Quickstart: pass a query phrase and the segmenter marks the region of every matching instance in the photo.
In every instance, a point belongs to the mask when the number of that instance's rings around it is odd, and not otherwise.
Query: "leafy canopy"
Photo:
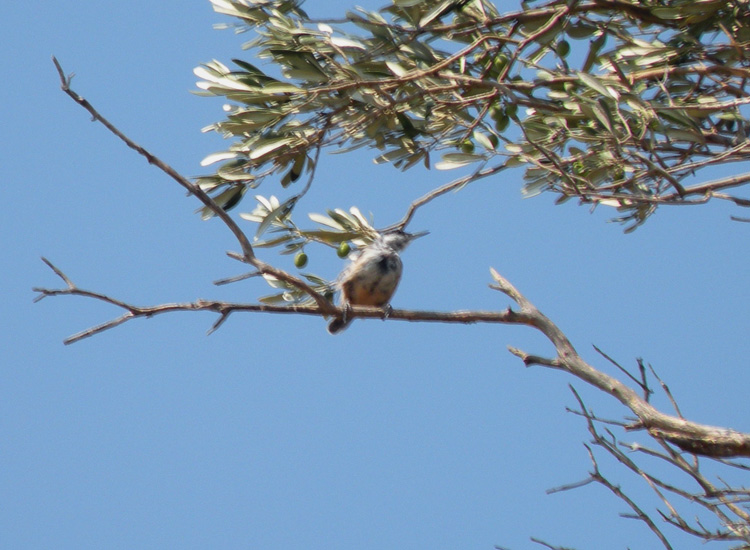
[[[748,160],[748,119],[742,112],[748,98],[750,11],[748,0],[572,0],[526,1],[519,10],[502,14],[490,0],[396,0],[378,11],[350,10],[339,20],[315,20],[302,10],[300,0],[211,0],[216,11],[234,18],[236,32],[252,31],[253,37],[244,46],[274,74],[244,60],[234,59],[231,67],[215,60],[195,69],[201,94],[227,98],[226,118],[205,129],[233,139],[230,149],[205,158],[204,165],[219,163],[215,173],[198,181],[226,210],[239,202],[246,191],[273,175],[287,188],[308,171],[310,180],[293,198],[250,217],[281,234],[270,243],[301,246],[310,238],[286,223],[299,197],[309,189],[316,160],[323,147],[343,152],[362,147],[375,149],[375,163],[390,163],[403,171],[419,165],[443,170],[466,167],[472,171],[469,180],[490,176],[512,166],[523,166],[526,196],[552,191],[563,201],[575,196],[580,202],[615,207],[629,231],[643,223],[658,205],[703,202],[717,196],[744,206],[749,202],[724,192],[750,181],[749,175],[706,181],[712,165]],[[322,240],[335,244],[351,237],[342,225],[340,238],[324,234]]]

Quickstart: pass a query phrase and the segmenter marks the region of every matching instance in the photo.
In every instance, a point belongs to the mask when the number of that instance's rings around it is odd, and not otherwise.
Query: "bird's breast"
[[[402,268],[401,260],[396,253],[374,255],[370,257],[363,257],[352,266],[348,275],[342,283],[342,292],[344,300],[354,305],[382,307],[388,304],[398,285],[401,276]]]

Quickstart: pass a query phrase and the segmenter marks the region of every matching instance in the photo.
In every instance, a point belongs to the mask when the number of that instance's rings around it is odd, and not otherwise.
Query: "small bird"
[[[336,284],[341,290],[341,303],[345,310],[352,305],[388,307],[391,298],[394,294],[401,278],[403,268],[399,253],[409,245],[411,241],[428,233],[424,232],[409,234],[399,229],[379,235],[377,239],[353,257],[351,262],[342,272],[337,279]],[[333,319],[328,326],[328,333],[335,334],[345,329],[352,321],[345,312],[344,316]]]

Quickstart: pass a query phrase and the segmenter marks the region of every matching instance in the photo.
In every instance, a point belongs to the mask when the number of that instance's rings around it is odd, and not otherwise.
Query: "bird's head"
[[[381,245],[392,249],[397,252],[401,252],[415,239],[428,234],[430,232],[426,231],[411,234],[400,230],[393,230],[379,236],[378,243]]]

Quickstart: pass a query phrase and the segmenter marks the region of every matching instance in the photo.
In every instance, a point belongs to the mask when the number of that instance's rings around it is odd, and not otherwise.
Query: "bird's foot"
[[[350,303],[346,302],[343,306],[343,310],[342,321],[346,324],[349,322],[353,311]]]
[[[392,306],[389,303],[382,307],[383,312],[382,316],[382,320],[385,320],[389,318],[393,310]]]

